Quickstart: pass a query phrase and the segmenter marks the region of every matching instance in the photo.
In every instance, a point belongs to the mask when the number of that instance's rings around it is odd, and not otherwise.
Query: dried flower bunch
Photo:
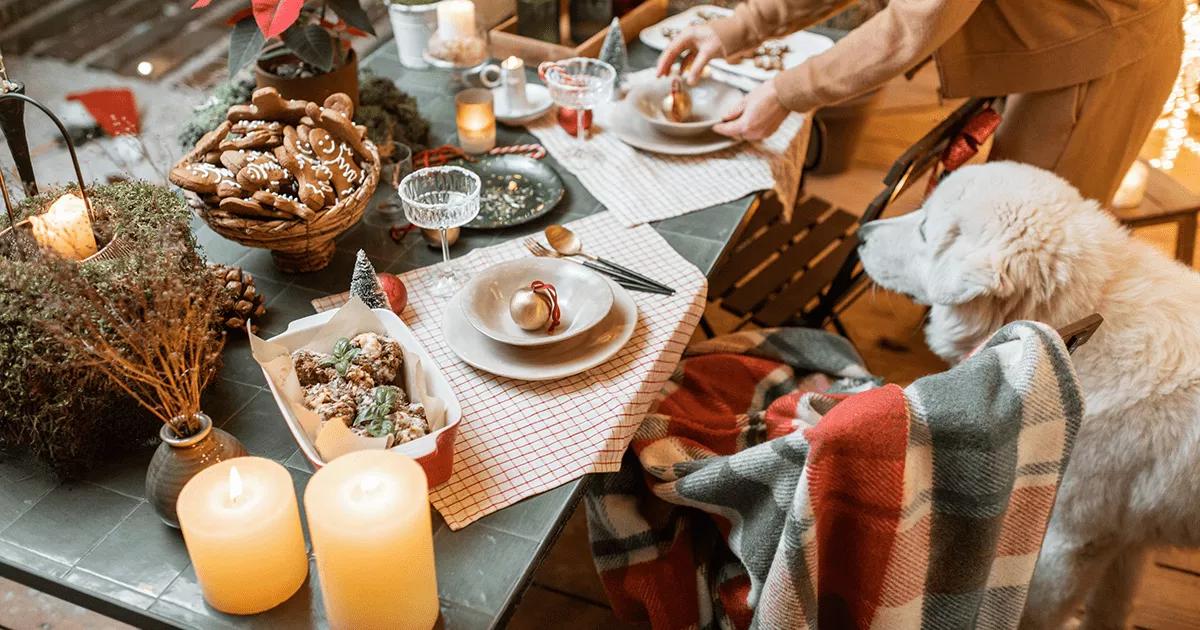
[[[65,287],[84,282],[107,304],[133,309],[167,287],[187,288],[203,286],[210,276],[196,251],[185,205],[172,190],[139,181],[97,186],[89,189],[98,240],[106,240],[118,229],[132,246],[129,254],[119,260],[79,265],[52,258],[50,254],[30,249],[21,257],[8,242],[0,244],[0,328],[4,333],[0,338],[0,444],[33,454],[67,477],[84,472],[103,455],[145,444],[157,434],[160,424],[153,415],[131,400],[128,393],[92,364],[96,357],[47,330],[46,322],[72,322],[96,308],[91,300],[71,294]],[[38,210],[64,191],[54,190],[22,202],[16,210],[17,221]],[[211,373],[217,367],[220,338],[215,336],[201,355],[202,369],[196,375]],[[116,333],[103,328],[105,344],[121,344]],[[0,224],[8,223],[0,212]]]

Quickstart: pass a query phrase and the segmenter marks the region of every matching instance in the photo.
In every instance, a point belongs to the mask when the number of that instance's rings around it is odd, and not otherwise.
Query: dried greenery
[[[36,251],[16,252],[7,238],[0,242],[0,335],[0,444],[31,453],[65,476],[80,475],[99,460],[100,456],[145,444],[156,435],[160,424],[152,414],[131,400],[128,393],[90,363],[94,359],[59,341],[47,328],[46,322],[73,322],[93,308],[91,302],[65,291],[60,276],[64,264]],[[67,266],[72,282],[87,282],[94,292],[108,300],[157,293],[165,277],[181,286],[201,286],[209,276],[198,254],[188,223],[188,213],[181,199],[167,188],[132,181],[90,188],[98,240],[106,242],[119,230],[133,246],[131,254],[118,260]],[[26,200],[16,210],[18,220],[44,206],[64,191],[57,190]],[[204,359],[208,371],[215,369],[217,356],[207,352]],[[8,224],[0,213],[0,228]]]

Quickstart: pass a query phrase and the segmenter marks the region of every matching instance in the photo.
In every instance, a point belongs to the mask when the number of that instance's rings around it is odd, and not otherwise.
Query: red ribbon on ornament
[[[561,311],[556,289],[552,284],[546,283],[539,280],[534,280],[529,287],[536,293],[540,293],[544,295],[549,299],[551,308],[550,317],[550,323],[547,332],[551,334],[560,323]]]
[[[949,143],[940,157],[940,170],[936,167],[932,170],[926,194],[932,191],[941,178],[964,165],[978,153],[979,149],[995,132],[1001,121],[1001,116],[994,109],[987,107],[972,117]]]

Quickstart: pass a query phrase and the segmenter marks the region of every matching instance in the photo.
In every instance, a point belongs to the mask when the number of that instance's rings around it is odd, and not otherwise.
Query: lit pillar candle
[[[475,6],[471,0],[443,0],[437,6],[437,23],[439,38],[443,41],[449,41],[471,37],[476,34],[475,19]]]
[[[460,92],[456,97],[456,120],[460,146],[468,153],[476,154],[485,152],[495,147],[496,125],[492,94],[488,89],[473,88]]]
[[[1141,204],[1144,198],[1147,186],[1149,173],[1148,168],[1142,161],[1136,160],[1131,166],[1123,178],[1111,202],[1113,208],[1132,208]]]
[[[35,241],[42,247],[53,251],[60,256],[72,260],[83,260],[97,253],[97,246],[85,202],[81,197],[69,193],[61,196],[43,214],[31,216],[29,220]]]
[[[427,481],[423,470],[413,459],[387,450],[361,450],[342,455],[314,474],[307,486],[304,499],[325,610],[332,628],[363,630],[382,629],[427,630],[435,624],[439,613]]]
[[[524,111],[528,108],[526,92],[526,79],[523,60],[515,56],[510,56],[501,63],[501,74],[502,88],[499,93],[503,99],[503,110],[514,113]]]
[[[259,457],[240,457],[221,462],[201,471],[186,484],[178,497],[177,510],[181,530],[205,600],[215,609],[232,614],[253,614],[273,608],[291,597],[306,580],[308,563],[292,478],[281,464]]]

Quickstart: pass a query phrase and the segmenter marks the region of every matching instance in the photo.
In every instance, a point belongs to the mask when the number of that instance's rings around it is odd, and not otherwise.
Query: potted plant
[[[428,67],[424,54],[431,36],[436,28],[436,6],[439,0],[385,0],[389,6],[389,17],[391,22],[401,64],[409,68],[421,69]]]
[[[352,38],[375,33],[370,19],[357,0],[251,0],[250,6],[234,16],[229,55],[229,73],[231,78],[254,61],[257,87],[276,87],[285,98],[322,102],[331,94],[344,91],[358,105],[357,55],[349,43]],[[213,0],[196,0],[193,9],[206,7]]]

